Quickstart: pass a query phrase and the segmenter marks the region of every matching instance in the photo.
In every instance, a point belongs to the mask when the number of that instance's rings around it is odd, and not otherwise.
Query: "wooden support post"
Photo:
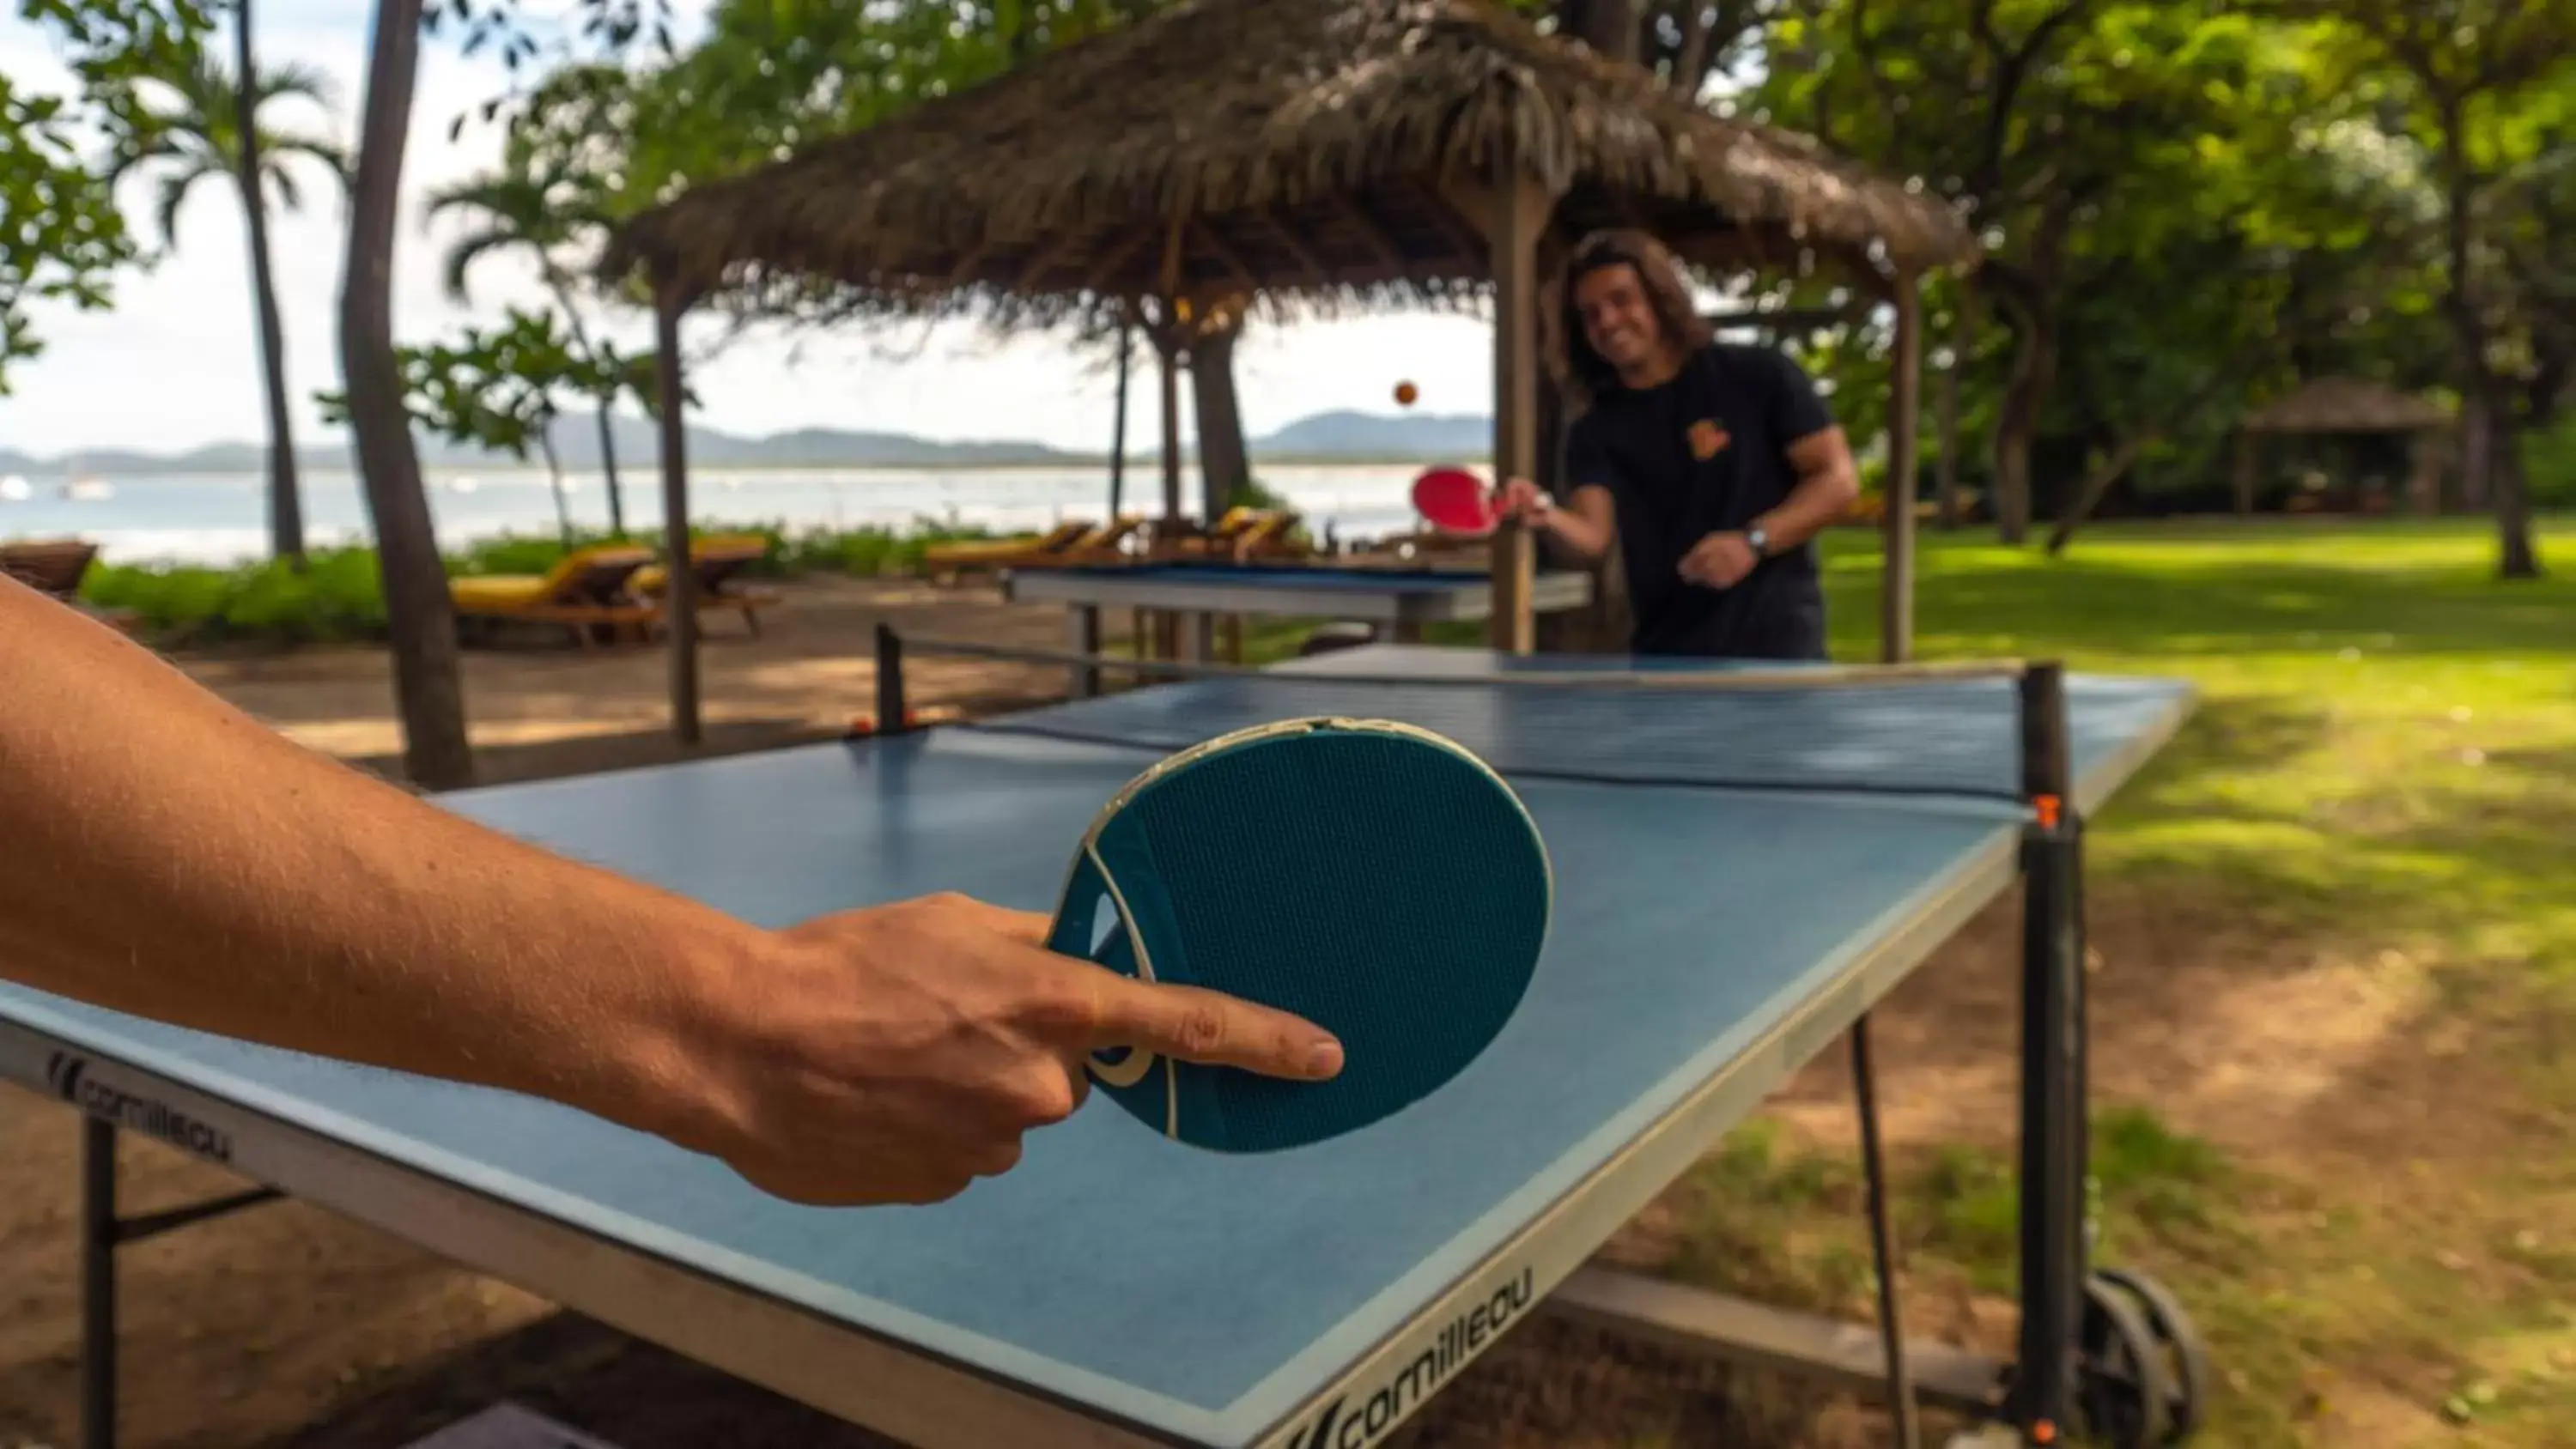
[[[1182,257],[1188,218],[1185,211],[1175,211],[1169,220],[1161,266],[1162,291],[1157,343],[1160,360],[1163,460],[1164,519],[1168,526],[1181,516],[1177,355],[1185,344],[1188,301],[1181,295]]]
[[[1921,296],[1919,278],[1909,274],[1898,278],[1892,357],[1893,381],[1889,408],[1887,472],[1882,526],[1884,551],[1881,611],[1881,661],[1898,664],[1910,659],[1913,641],[1916,537],[1915,502],[1918,462],[1921,332]]]
[[[1176,524],[1181,516],[1180,443],[1176,346],[1177,324],[1172,322],[1170,301],[1166,299],[1163,326],[1157,329],[1156,340],[1160,371],[1161,444],[1163,517],[1166,527]]]
[[[2257,476],[2256,461],[2256,437],[2251,431],[2241,430],[2235,436],[2233,454],[2233,486],[2235,511],[2240,518],[2252,515]]]
[[[1118,334],[1118,361],[1110,475],[1108,521],[1113,525],[1123,509],[1130,377],[1134,323],[1134,303],[1129,301],[1122,303]]]
[[[670,698],[674,733],[684,746],[696,746],[702,740],[698,661],[697,597],[689,544],[689,509],[685,433],[685,400],[679,320],[688,303],[676,285],[666,280],[656,286],[656,334],[661,464],[666,560],[663,602],[670,633]]]
[[[1506,150],[1482,199],[1494,281],[1495,396],[1493,465],[1497,482],[1514,477],[1539,479],[1538,449],[1538,249],[1556,197]],[[1489,638],[1496,649],[1520,655],[1535,649],[1536,541],[1525,527],[1510,525],[1496,531],[1490,548],[1493,595]]]

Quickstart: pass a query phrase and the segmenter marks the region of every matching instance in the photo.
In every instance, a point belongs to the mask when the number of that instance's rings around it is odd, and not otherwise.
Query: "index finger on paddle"
[[[1092,1050],[1126,1046],[1193,1063],[1230,1066],[1272,1077],[1297,1080],[1324,1080],[1336,1075],[1342,1067],[1342,1047],[1332,1035],[1302,1017],[1201,988],[1146,982],[1104,971],[1093,983]]]

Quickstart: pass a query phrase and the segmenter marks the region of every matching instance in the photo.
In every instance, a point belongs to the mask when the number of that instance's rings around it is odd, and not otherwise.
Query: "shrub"
[[[99,607],[132,611],[155,638],[171,645],[253,640],[294,644],[382,639],[386,623],[377,556],[370,546],[312,551],[301,573],[280,561],[266,560],[224,567],[183,564],[95,564],[84,581],[82,596]],[[943,540],[991,537],[991,531],[924,519],[906,532],[877,526],[843,530],[818,527],[790,535],[784,525],[693,525],[692,537],[756,535],[768,541],[768,555],[751,572],[776,579],[820,572],[880,577],[918,573],[926,547]],[[486,537],[442,558],[450,577],[544,574],[568,551],[560,535],[546,533]],[[574,533],[575,548],[616,541],[607,532]],[[631,534],[632,541],[660,553],[660,534]]]

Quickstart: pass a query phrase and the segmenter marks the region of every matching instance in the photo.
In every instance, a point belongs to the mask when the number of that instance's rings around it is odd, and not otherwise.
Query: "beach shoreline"
[[[909,532],[928,529],[1034,533],[1073,519],[1107,518],[1113,504],[1106,465],[871,469],[693,466],[690,511],[693,528]],[[235,567],[270,556],[265,477],[255,474],[171,474],[101,479],[78,499],[49,487],[0,504],[0,540],[79,537],[99,544],[101,561],[116,565]],[[605,532],[621,517],[628,535],[658,538],[663,527],[660,475],[648,465],[619,470],[619,510],[611,511],[597,472],[567,471],[560,508],[546,471],[430,468],[423,475],[439,546],[455,554],[500,537],[556,537],[566,521],[579,533]],[[1289,464],[1262,460],[1255,463],[1254,482],[1294,511],[1316,535],[1365,536],[1410,528],[1412,464]],[[308,472],[300,487],[309,548],[372,544],[372,517],[355,474],[342,469]],[[1159,515],[1165,506],[1159,464],[1129,467],[1113,503],[1122,515]],[[1193,517],[1205,511],[1201,479],[1194,465],[1183,470],[1180,507]]]

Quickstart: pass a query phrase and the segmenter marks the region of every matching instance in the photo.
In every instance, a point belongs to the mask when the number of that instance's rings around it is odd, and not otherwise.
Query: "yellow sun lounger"
[[[984,540],[934,545],[924,551],[924,562],[934,575],[942,577],[969,569],[991,569],[1115,561],[1120,543],[1145,522],[1140,516],[1125,515],[1102,525],[1079,521],[1063,523],[1041,535],[1005,540]]]
[[[636,573],[654,561],[650,550],[630,545],[600,545],[569,552],[543,575],[488,575],[451,578],[449,590],[460,621],[564,624],[585,648],[603,631],[614,637],[629,629],[647,635],[659,612],[630,591]]]
[[[1035,561],[1073,547],[1097,527],[1090,522],[1077,520],[1061,523],[1043,534],[994,540],[969,540],[930,545],[924,552],[924,562],[935,571],[983,567],[1001,567]]]
[[[1290,511],[1264,512],[1248,526],[1234,536],[1233,548],[1236,559],[1300,557],[1310,554],[1312,550],[1301,545],[1294,535],[1300,516]]]
[[[697,610],[728,609],[741,613],[754,637],[761,632],[756,610],[780,603],[780,597],[774,590],[735,583],[737,575],[766,558],[769,541],[758,535],[729,535],[703,538],[691,544],[692,572]],[[637,571],[629,585],[635,594],[658,607],[665,605],[668,573],[663,563],[655,562]]]
[[[1128,537],[1144,526],[1146,520],[1140,515],[1123,515],[1108,524],[1088,529],[1070,545],[1046,557],[1032,562],[1086,564],[1117,562],[1121,556],[1121,546]]]
[[[1296,521],[1295,513],[1237,505],[1230,508],[1205,532],[1182,532],[1157,544],[1156,555],[1173,558],[1230,556],[1240,562],[1256,555],[1271,556],[1280,552],[1288,530]]]

